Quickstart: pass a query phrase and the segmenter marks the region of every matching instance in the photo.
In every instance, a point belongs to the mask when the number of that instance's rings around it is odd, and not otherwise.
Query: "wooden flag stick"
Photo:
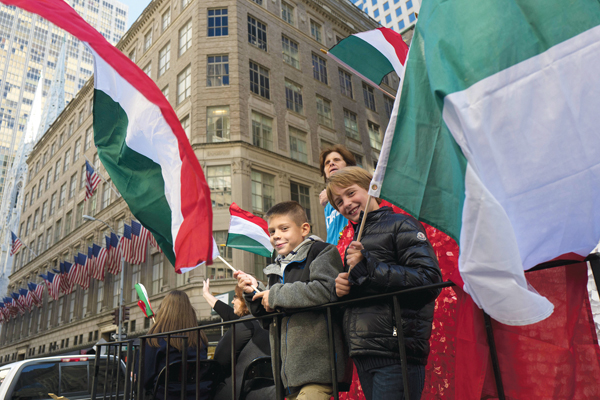
[[[237,272],[237,270],[224,259],[219,255],[217,258],[221,261],[234,272]],[[257,292],[260,292],[260,290],[256,287],[254,285],[250,285],[253,290]]]
[[[360,228],[357,237],[356,241],[360,242],[363,232],[366,220],[366,218],[369,208],[372,197],[373,196],[369,195],[367,201],[366,205],[361,222]],[[353,267],[352,267],[347,271],[349,272],[351,271]]]

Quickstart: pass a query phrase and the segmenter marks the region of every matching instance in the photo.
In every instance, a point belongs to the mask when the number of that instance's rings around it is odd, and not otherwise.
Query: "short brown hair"
[[[324,169],[325,167],[324,163],[326,158],[330,153],[335,152],[339,153],[345,161],[347,167],[352,166],[356,166],[356,161],[355,157],[344,145],[336,144],[324,150],[320,154],[319,160],[320,166],[321,176],[326,180]]]
[[[287,216],[295,222],[297,226],[301,226],[305,223],[308,223],[308,220],[305,209],[296,201],[285,201],[287,202],[282,202],[275,205],[270,208],[265,215],[265,218],[267,221],[274,216]]]
[[[250,313],[250,312],[245,301],[243,289],[241,289],[237,284],[235,287],[235,296],[240,299],[242,304],[240,309],[241,313],[240,317],[251,314]]]
[[[165,296],[156,315],[156,321],[150,329],[148,334],[155,334],[191,328],[199,326],[196,312],[190,301],[188,296],[185,292],[177,290],[173,290]],[[188,347],[198,347],[197,341],[198,335],[195,331],[180,334],[180,336],[188,336]],[[172,339],[170,344],[180,351],[183,349],[183,340],[178,338]],[[208,346],[208,339],[202,330],[200,334],[202,348]],[[160,347],[158,338],[150,338],[148,342],[153,347]]]
[[[369,186],[373,176],[365,170],[359,167],[348,167],[338,171],[329,178],[326,190],[329,202],[338,212],[339,210],[333,199],[333,195],[332,188],[335,187],[344,189],[355,184],[367,191],[369,190]]]

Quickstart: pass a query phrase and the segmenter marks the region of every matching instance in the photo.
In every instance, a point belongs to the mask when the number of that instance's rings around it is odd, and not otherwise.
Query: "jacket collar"
[[[323,240],[319,237],[315,235],[310,235],[292,251],[288,255],[284,257],[280,255],[277,256],[274,263],[267,266],[262,272],[266,275],[274,274],[282,276],[281,265],[284,264],[289,264],[293,262],[298,262],[302,261],[306,259],[312,243],[319,241],[322,242]]]
[[[372,211],[367,214],[366,223],[366,227],[370,226],[379,222],[389,214],[393,212],[392,208],[387,206],[383,206],[376,210]],[[359,219],[359,222],[355,223],[350,221],[350,222],[354,227],[355,232],[359,231],[361,223],[363,219],[364,211],[361,211]]]

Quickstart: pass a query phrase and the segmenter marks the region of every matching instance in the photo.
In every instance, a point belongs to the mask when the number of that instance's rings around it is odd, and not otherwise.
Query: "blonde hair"
[[[333,200],[333,187],[344,189],[355,184],[367,191],[369,190],[369,186],[373,176],[367,171],[359,167],[347,167],[339,170],[329,178],[326,189],[327,196],[330,204],[339,212],[339,209]],[[378,204],[382,202],[379,198],[375,198]]]
[[[185,292],[177,290],[173,290],[164,298],[156,315],[156,321],[147,334],[154,334],[174,331],[189,328],[198,327],[198,321],[196,312],[191,303],[188,296]],[[188,347],[198,347],[198,333],[194,331],[179,334],[176,336],[188,336]],[[183,349],[183,341],[181,338],[172,339],[170,344],[180,351]],[[200,334],[202,348],[208,345],[208,339],[202,330]],[[153,347],[160,347],[159,338],[150,338],[148,342]]]

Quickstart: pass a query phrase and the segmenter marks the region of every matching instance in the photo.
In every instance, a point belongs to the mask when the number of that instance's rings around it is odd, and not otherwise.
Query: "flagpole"
[[[28,247],[24,241],[21,241],[21,242],[23,245],[24,246],[35,256],[33,257],[37,257],[37,255],[29,246]]]
[[[216,257],[221,261],[227,266],[234,272],[236,272],[238,271],[223,258],[220,255]],[[253,285],[250,285],[251,287],[254,291],[259,292],[258,288]]]
[[[385,94],[395,99],[396,97],[388,92],[382,88],[378,84],[374,82],[370,79],[366,77],[332,54],[326,50],[325,49],[321,49],[319,50],[325,54],[326,54],[339,64],[343,66],[344,68],[348,69],[358,76],[363,80],[373,85],[379,90],[383,92]]]
[[[94,170],[103,182],[108,184],[111,189],[116,195],[117,197],[121,197],[120,193],[116,191],[117,190],[113,187],[112,183],[108,183],[106,180],[99,171],[99,167],[98,169],[93,162],[91,162],[84,154],[84,158],[91,164],[94,169]]]

